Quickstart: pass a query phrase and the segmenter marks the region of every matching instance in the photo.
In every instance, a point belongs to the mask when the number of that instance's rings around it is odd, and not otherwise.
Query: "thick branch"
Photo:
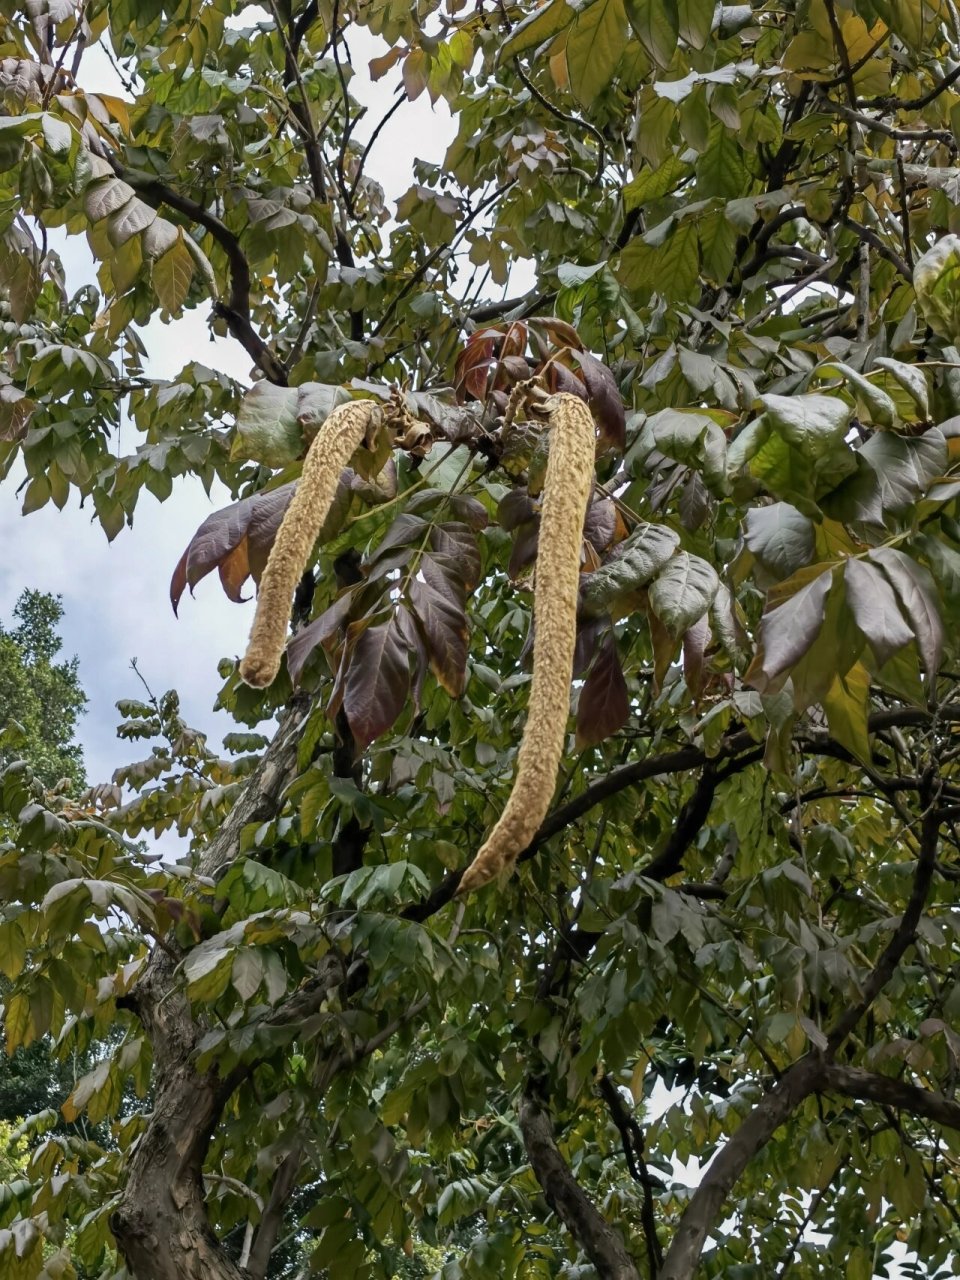
[[[724,780],[763,758],[764,748],[758,747],[734,760],[724,769],[717,770],[712,761],[706,766],[692,795],[684,805],[664,848],[644,869],[643,874],[648,878],[660,881],[666,880],[681,870],[683,857],[692,843],[706,824],[717,788]]]
[[[661,1273],[660,1280],[692,1280],[708,1235],[718,1219],[729,1194],[749,1163],[804,1100],[820,1086],[824,1068],[819,1056],[809,1055],[796,1062],[765,1095],[711,1162],[682,1216]]]
[[[299,1149],[288,1153],[277,1169],[269,1199],[264,1209],[247,1262],[246,1270],[252,1280],[265,1280],[270,1260],[283,1219],[286,1206],[296,1182],[303,1156]]]
[[[605,1220],[574,1178],[554,1140],[550,1118],[535,1096],[529,1085],[520,1102],[519,1120],[528,1159],[551,1207],[589,1258],[602,1280],[640,1280],[636,1267],[629,1255],[617,1230]]]
[[[824,1068],[822,1087],[854,1098],[873,1102],[918,1116],[955,1130],[960,1130],[960,1103],[941,1093],[905,1083],[901,1080],[852,1067],[829,1063]]]

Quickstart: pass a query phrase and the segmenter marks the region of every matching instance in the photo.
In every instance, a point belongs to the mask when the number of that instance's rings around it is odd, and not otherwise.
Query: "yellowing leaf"
[[[584,105],[590,104],[611,80],[621,55],[626,37],[626,15],[623,0],[596,0],[593,4],[581,11],[568,34],[566,55],[571,87],[575,97]]]
[[[195,271],[194,259],[183,243],[183,234],[181,230],[174,245],[153,262],[152,277],[153,285],[163,306],[170,314],[175,315],[179,313],[188,294],[190,285]]]
[[[862,663],[857,663],[844,675],[837,675],[823,701],[823,708],[826,714],[831,734],[856,757],[865,762],[870,761],[870,752],[867,723],[870,674]]]

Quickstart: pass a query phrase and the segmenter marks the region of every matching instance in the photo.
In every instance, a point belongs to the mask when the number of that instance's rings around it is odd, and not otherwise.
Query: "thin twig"
[[[825,5],[835,47],[841,67],[842,77],[842,82],[845,86],[851,107],[855,107],[857,103],[857,98],[852,69],[848,52],[836,14],[834,0],[825,0]]]
[[[514,62],[514,66],[520,80],[536,100],[553,115],[566,124],[585,129],[596,139],[598,147],[595,173],[591,185],[600,185],[605,162],[605,140],[601,132],[588,121],[566,113],[550,101],[532,82],[526,75],[518,58]]]
[[[350,192],[351,201],[357,190],[363,171],[366,160],[371,150],[384,127],[392,117],[407,100],[402,84],[397,92],[398,96],[396,101],[390,106],[375,127],[361,154],[354,179],[351,185]]]

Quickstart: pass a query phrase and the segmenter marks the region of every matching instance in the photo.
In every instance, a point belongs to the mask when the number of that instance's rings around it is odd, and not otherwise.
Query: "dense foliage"
[[[42,783],[78,793],[84,782],[82,750],[75,740],[78,721],[87,701],[78,680],[77,660],[55,661],[62,645],[58,630],[64,611],[58,598],[36,590],[24,590],[13,608],[13,625],[7,628],[0,624],[0,725],[16,722],[22,732],[15,748],[0,749],[0,763],[7,764],[15,756],[27,760]]]
[[[88,1119],[91,1137],[32,1124],[26,1172],[0,1200],[3,1275],[133,1274],[138,1280],[423,1273],[439,1249],[445,1277],[867,1277],[960,1274],[960,1031],[958,769],[960,577],[960,29],[948,0],[820,0],[716,6],[713,0],[478,1],[240,0],[0,0],[1,471],[25,469],[24,510],[88,498],[109,538],[120,536],[144,487],[162,500],[186,474],[224,481],[237,501],[183,537],[172,602],[216,569],[230,599],[260,577],[310,439],[335,405],[354,395],[382,402],[382,423],[351,460],[298,593],[285,668],[266,692],[245,687],[227,659],[219,700],[240,722],[220,754],[182,721],[176,696],[120,703],[124,734],[149,752],[78,804],[21,761],[0,775],[1,821],[16,831],[0,858],[0,951],[8,1048],[49,1037],[55,1055],[93,1055],[62,1116]],[[569,743],[552,808],[512,879],[456,900],[459,878],[506,802],[527,705],[530,604],[546,446],[538,402],[556,390],[586,398],[598,426],[597,483],[585,526]],[[359,27],[390,115],[424,93],[451,106],[457,132],[441,165],[418,164],[396,203],[376,183],[379,126],[350,96]],[[250,355],[248,385],[189,359],[173,382],[150,378],[140,325],[197,308]],[[99,282],[74,291],[57,253],[65,235],[87,238]],[[190,842],[181,864],[152,858],[148,838],[175,826]],[[124,94],[101,92],[86,57],[97,44],[115,61]],[[528,294],[504,298],[518,263],[536,279]]]

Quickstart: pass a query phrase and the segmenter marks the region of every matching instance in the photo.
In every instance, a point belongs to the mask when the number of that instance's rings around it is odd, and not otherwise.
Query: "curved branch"
[[[824,1068],[822,1087],[850,1097],[872,1102],[930,1120],[946,1127],[960,1131],[960,1103],[939,1092],[908,1084],[898,1079],[874,1073],[854,1067],[828,1063]]]
[[[933,879],[939,842],[940,816],[936,809],[935,800],[939,792],[934,789],[931,778],[926,778],[920,792],[920,797],[925,807],[922,821],[917,866],[910,898],[898,925],[864,984],[861,1000],[847,1008],[830,1030],[827,1040],[827,1051],[831,1058],[892,977],[902,957],[913,941]]]
[[[128,184],[153,208],[164,204],[205,228],[223,250],[227,258],[230,275],[230,293],[227,301],[217,300],[214,304],[214,311],[224,319],[231,334],[244,348],[269,381],[280,386],[287,386],[286,373],[280,360],[254,329],[251,319],[250,304],[251,278],[249,264],[236,235],[214,214],[198,202],[180,193],[160,180],[126,169],[108,153],[107,158],[116,175]]]
[[[765,1095],[726,1144],[712,1160],[682,1216],[660,1276],[660,1280],[692,1280],[709,1233],[719,1217],[727,1197],[753,1157],[765,1146],[775,1132],[808,1096],[818,1088],[823,1078],[824,1065],[819,1056],[810,1054],[796,1062]]]
[[[519,1122],[530,1164],[551,1207],[589,1258],[602,1280],[640,1280],[639,1274],[616,1229],[605,1220],[574,1178],[556,1144],[549,1115],[537,1100],[532,1083],[527,1085],[519,1105]]]
[[[651,1177],[644,1158],[645,1141],[643,1132],[635,1117],[629,1109],[620,1090],[608,1075],[604,1074],[599,1081],[599,1092],[606,1103],[611,1118],[620,1136],[622,1149],[631,1177],[641,1185],[643,1192],[641,1218],[647,1250],[650,1277],[655,1280],[663,1263],[662,1251],[657,1233],[653,1196],[655,1187],[664,1185]]]
[[[605,140],[602,133],[590,122],[566,113],[550,101],[532,82],[525,73],[519,59],[514,58],[514,67],[521,81],[535,99],[552,115],[564,123],[588,131],[598,143],[595,173],[591,185],[598,186],[601,180],[605,163]]]

